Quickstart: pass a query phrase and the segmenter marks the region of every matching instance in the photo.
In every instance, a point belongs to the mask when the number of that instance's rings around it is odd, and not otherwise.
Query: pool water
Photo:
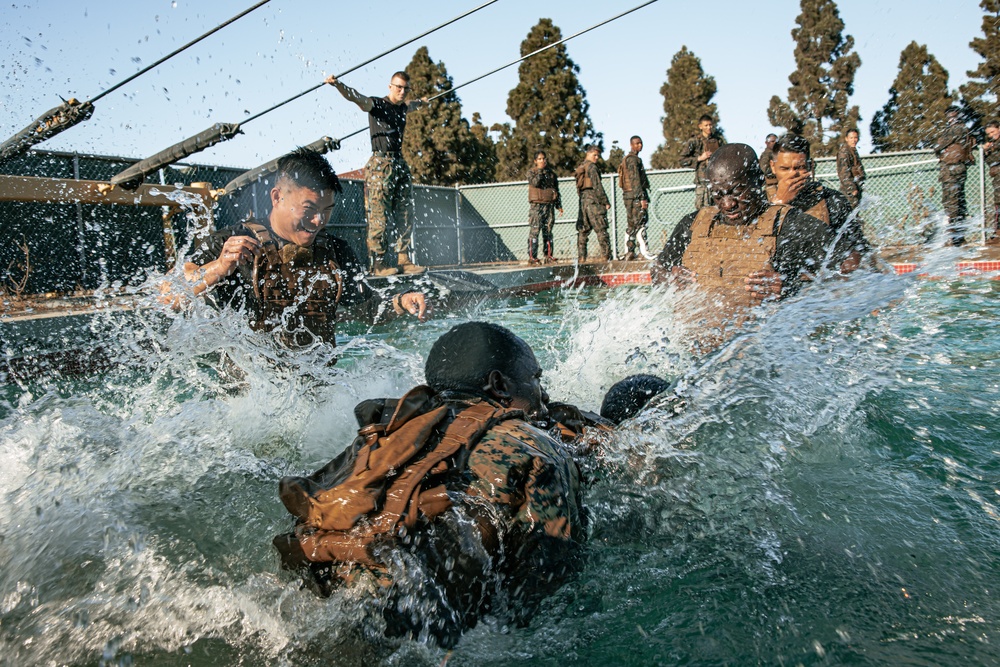
[[[198,306],[180,317],[155,307],[93,325],[122,364],[98,378],[44,379],[5,388],[0,413],[0,642],[3,664],[439,665],[446,654],[426,642],[367,641],[352,623],[366,590],[317,599],[279,568],[270,537],[288,529],[291,521],[276,496],[281,476],[310,472],[337,454],[353,437],[353,404],[368,397],[398,395],[422,380],[422,362],[434,339],[458,322],[479,319],[503,323],[535,347],[551,397],[596,411],[608,386],[639,371],[680,379],[675,393],[625,425],[585,467],[591,532],[585,570],[546,602],[529,629],[505,628],[489,617],[462,639],[447,665],[995,664],[1000,607],[994,588],[1000,568],[1000,393],[999,282],[951,275],[935,281],[878,274],[814,285],[711,356],[695,357],[686,350],[687,331],[672,314],[683,295],[652,287],[576,288],[481,303],[458,312],[440,312],[426,325],[403,319],[378,328],[350,325],[339,347],[281,353],[235,318]]]

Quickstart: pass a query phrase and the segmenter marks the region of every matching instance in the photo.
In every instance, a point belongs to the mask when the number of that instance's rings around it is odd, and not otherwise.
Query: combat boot
[[[398,252],[398,265],[401,273],[410,275],[421,274],[427,271],[425,267],[412,263],[407,252]]]
[[[398,267],[388,266],[385,262],[384,255],[381,256],[373,256],[371,270],[371,275],[378,277],[385,277],[395,275],[400,272]]]

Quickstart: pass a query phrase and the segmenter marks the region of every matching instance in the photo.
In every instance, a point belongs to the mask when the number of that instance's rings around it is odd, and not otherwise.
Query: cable
[[[110,93],[125,85],[143,74],[159,65],[225,27],[271,1],[269,0],[261,0],[254,5],[221,24],[192,41],[186,44],[127,78],[114,86],[102,92],[89,101],[93,103]]]
[[[373,57],[335,76],[338,79],[387,55],[411,43],[476,12],[498,1],[499,0],[490,0],[483,4],[429,30]],[[245,125],[250,122],[326,85],[325,83],[320,83],[271,107],[266,109],[243,120],[240,124]]]

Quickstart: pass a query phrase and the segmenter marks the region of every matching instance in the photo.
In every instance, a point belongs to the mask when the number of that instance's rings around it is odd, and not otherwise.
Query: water
[[[94,333],[123,364],[97,379],[49,379],[5,388],[0,406],[0,657],[0,664],[195,664],[438,665],[444,652],[420,642],[368,641],[352,622],[369,597],[364,589],[319,600],[280,570],[269,540],[291,524],[275,493],[280,476],[310,472],[336,454],[354,434],[353,405],[365,397],[398,395],[422,379],[423,358],[435,338],[461,320],[501,321],[534,345],[551,397],[595,410],[609,385],[637,371],[680,378],[679,399],[653,407],[617,433],[586,469],[591,520],[587,564],[580,576],[548,600],[529,629],[508,629],[487,618],[460,642],[448,665],[995,664],[1000,602],[992,589],[1000,563],[997,336],[999,282],[951,276],[939,281],[862,274],[848,282],[823,284],[776,309],[762,325],[708,358],[692,358],[681,343],[684,330],[671,315],[681,295],[647,288],[557,290],[526,298],[491,301],[420,324],[404,319],[376,329],[351,324],[341,347],[283,354],[239,321],[199,306],[182,318],[155,307],[130,316],[95,320]]]

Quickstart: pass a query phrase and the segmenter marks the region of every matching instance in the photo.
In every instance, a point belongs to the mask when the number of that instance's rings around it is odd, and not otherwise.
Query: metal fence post
[[[461,205],[462,193],[460,187],[456,186],[455,195],[456,223],[456,242],[458,266],[464,266],[464,242],[462,230]]]
[[[81,287],[86,284],[87,278],[85,242],[85,233],[83,215],[83,205],[79,200],[76,204],[78,239],[77,248],[80,265],[80,275]],[[73,178],[80,181],[80,167],[79,154],[74,152],[72,157],[73,173]]]
[[[985,245],[986,239],[986,183],[985,156],[983,146],[979,144],[978,149],[979,192],[980,196],[980,208],[982,215],[982,220],[980,233],[981,237],[981,245]]]
[[[611,173],[611,185],[612,223],[612,259],[618,260],[618,231],[617,216],[618,182],[617,173]]]

